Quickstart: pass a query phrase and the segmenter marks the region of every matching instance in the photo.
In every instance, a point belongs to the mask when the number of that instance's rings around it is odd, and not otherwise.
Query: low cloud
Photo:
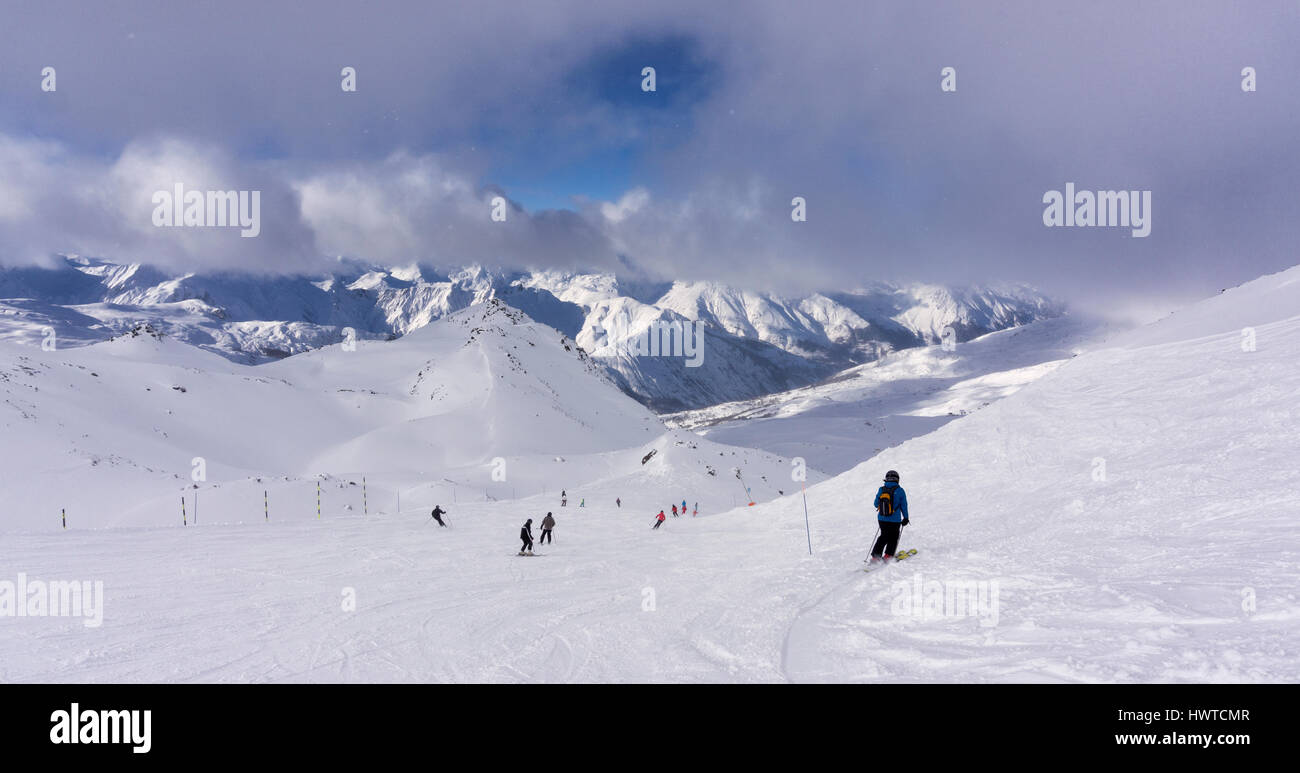
[[[96,12],[53,0],[14,8],[0,34],[0,261],[33,260],[59,251],[190,268],[305,271],[338,254],[387,262],[605,268],[632,263],[652,276],[811,288],[843,287],[880,279],[946,282],[1023,280],[1076,301],[1122,302],[1121,296],[1185,301],[1297,262],[1300,111],[1297,17],[1283,4],[1224,5],[1106,0],[1066,8],[1021,2],[942,3],[754,2],[737,7],[691,0],[527,3],[479,0],[470,7],[436,2],[317,3],[307,28],[297,8],[244,0],[176,8],[129,0]],[[179,174],[197,188],[260,189],[264,225],[256,240],[225,232],[150,229],[147,191],[168,187]],[[1091,190],[1151,190],[1152,234],[1141,239],[1113,229],[1044,228],[1041,196],[1070,182]],[[504,224],[489,219],[494,196],[548,204],[574,195],[573,210],[527,210],[512,201]],[[658,66],[661,91],[649,96],[639,86],[642,65]],[[37,75],[44,65],[59,67],[59,91],[42,93]],[[341,66],[358,68],[358,91],[340,91]],[[1248,65],[1258,73],[1258,91],[1243,92],[1241,72]],[[957,92],[941,91],[941,68],[955,67]],[[796,195],[807,200],[807,222],[789,219]]]
[[[55,142],[16,139],[0,136],[0,167],[11,171],[0,190],[0,253],[6,263],[43,263],[56,253],[90,255],[129,262],[139,261],[178,271],[206,269],[288,272],[307,268],[317,260],[313,235],[300,218],[298,195],[274,167],[241,163],[218,148],[168,139],[131,143],[113,160],[77,155]],[[259,233],[256,238],[241,238],[238,228],[200,227],[159,227],[154,223],[155,193],[173,194],[178,184],[186,191],[259,191]]]
[[[656,197],[644,188],[634,188],[613,201],[586,201],[576,210],[526,211],[497,186],[483,187],[436,155],[399,152],[376,162],[339,162],[298,168],[279,162],[242,163],[216,146],[171,138],[134,143],[110,161],[75,155],[55,142],[17,140],[0,136],[0,161],[15,171],[0,184],[0,215],[5,263],[43,262],[56,253],[87,255],[125,262],[137,261],[176,271],[236,270],[258,273],[291,273],[319,271],[339,256],[392,265],[422,262],[445,266],[473,263],[512,268],[534,267],[615,269],[626,255],[655,276],[678,276],[696,272],[718,254],[740,252],[749,256],[751,266],[780,268],[798,246],[786,206],[757,177],[744,185],[708,187],[676,200]],[[155,226],[155,193],[171,193],[179,183],[185,191],[260,191],[260,235],[244,239],[235,228]],[[492,219],[493,209],[504,211],[504,220]]]
[[[614,265],[614,250],[598,224],[572,211],[526,212],[498,188],[478,188],[467,175],[444,166],[436,156],[400,152],[378,162],[343,162],[300,169],[279,162],[242,163],[214,145],[168,138],[132,144],[111,161],[76,155],[56,142],[0,138],[0,165],[10,171],[0,184],[0,263],[46,263],[54,254],[82,254],[125,262],[142,262],[179,272],[225,270],[259,273],[317,272],[338,255],[389,264],[418,261],[444,265],[475,263],[503,266],[551,265],[572,267]],[[254,238],[242,238],[238,229],[213,227],[159,227],[154,223],[155,194],[171,194],[179,183],[185,191],[258,191],[260,195],[260,233]],[[504,199],[504,221],[492,220],[496,197]]]

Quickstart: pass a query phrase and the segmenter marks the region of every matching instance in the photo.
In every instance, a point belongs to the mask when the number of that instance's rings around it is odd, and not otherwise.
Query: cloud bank
[[[176,268],[306,272],[339,254],[380,261],[476,262],[539,267],[615,267],[625,258],[660,276],[749,282],[794,290],[859,284],[874,278],[936,281],[1023,280],[1083,301],[1191,298],[1298,262],[1300,93],[1291,86],[1300,75],[1300,21],[1292,3],[1096,3],[1070,8],[1030,3],[784,3],[484,2],[472,3],[317,3],[308,11],[286,4],[239,2],[191,8],[149,2],[86,8],[54,2],[11,8],[0,47],[0,262],[23,262],[66,251]],[[153,228],[149,195],[183,178],[187,188],[261,189],[263,230],[255,240],[226,231]],[[1071,182],[1083,189],[1151,190],[1153,230],[1145,240],[1116,229],[1044,228],[1042,196]],[[531,187],[568,196],[566,209],[523,206]],[[658,93],[640,91],[642,62],[661,73]],[[358,69],[357,92],[339,90],[342,66]],[[57,92],[38,88],[44,66],[57,67]],[[489,217],[495,195],[510,202],[504,223]],[[807,200],[807,222],[789,218],[795,196]],[[957,91],[940,90],[943,67],[955,68]],[[1241,90],[1245,66],[1259,73],[1256,92]]]

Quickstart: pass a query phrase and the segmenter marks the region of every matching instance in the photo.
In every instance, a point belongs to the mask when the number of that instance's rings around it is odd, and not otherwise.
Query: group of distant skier
[[[563,507],[567,506],[567,491],[562,490],[561,495],[561,506]],[[585,498],[581,498],[578,506],[584,508],[585,508]]]
[[[533,550],[534,542],[532,531],[533,519],[529,518],[521,528],[520,533],[521,547],[517,555],[524,556],[536,555]],[[553,543],[553,536],[552,532],[556,524],[552,511],[547,513],[540,524],[541,534],[538,544]],[[567,490],[561,490],[561,507],[567,506]],[[621,497],[616,497],[615,501],[616,507],[621,508]],[[585,498],[580,498],[579,507],[585,508]]]
[[[674,503],[671,507],[671,512],[673,517],[678,517],[687,513],[687,501],[684,499],[681,504],[679,512],[678,506]],[[666,519],[665,511],[662,508],[657,514],[652,529],[658,529]],[[691,512],[693,517],[698,516],[698,501]]]
[[[521,546],[518,555],[525,556],[536,555],[533,551],[534,541],[532,530],[533,521],[530,517],[520,529]],[[553,543],[552,531],[556,523],[552,513],[548,512],[542,522],[540,544]],[[676,503],[672,504],[671,510],[673,517],[679,517],[688,511],[687,500],[683,499],[679,508]],[[660,509],[651,528],[658,529],[666,519],[665,511]],[[561,506],[567,506],[567,490],[561,490]],[[698,501],[690,511],[693,517],[698,515]],[[615,501],[616,507],[621,508],[621,497],[616,497]],[[579,507],[585,507],[585,497],[580,502]]]
[[[877,514],[878,534],[872,544],[871,552],[866,562],[872,565],[895,559],[902,529],[910,524],[906,494],[900,483],[899,472],[890,469],[885,475],[884,481],[877,491],[873,503]],[[534,540],[532,530],[533,519],[529,518],[520,529],[521,546],[519,556],[533,556]],[[541,533],[540,540],[542,544],[553,543],[552,532],[557,522],[551,512],[547,512],[540,525]],[[430,515],[442,528],[447,526],[442,517],[447,513],[437,504]],[[687,512],[687,500],[683,499],[679,508],[676,503],[671,505],[672,517],[679,517]],[[662,508],[655,517],[652,529],[658,530],[668,517]],[[567,506],[567,490],[561,490],[561,506]],[[690,511],[693,517],[698,515],[698,501]],[[621,508],[621,496],[615,499],[616,507]],[[580,502],[579,507],[585,507],[585,497]]]

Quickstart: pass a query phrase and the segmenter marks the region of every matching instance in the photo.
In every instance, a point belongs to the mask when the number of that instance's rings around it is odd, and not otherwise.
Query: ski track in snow
[[[785,518],[773,507],[742,509],[706,518],[672,518],[656,533],[639,513],[563,510],[547,563],[509,556],[518,522],[538,508],[522,503],[459,505],[455,530],[429,526],[426,517],[333,517],[319,521],[17,535],[0,553],[4,566],[22,565],[31,577],[104,579],[107,593],[104,626],[87,630],[77,619],[10,619],[0,645],[4,681],[179,681],[264,682],[407,681],[562,682],[618,681],[982,681],[1267,680],[1291,673],[1292,663],[1268,656],[1268,648],[1286,648],[1283,632],[1297,624],[1295,612],[1260,622],[1193,613],[1161,592],[1171,581],[1139,576],[1117,581],[1068,553],[1016,565],[1032,536],[992,544],[937,528],[906,533],[905,543],[924,547],[917,558],[867,575],[858,570],[873,528],[861,517],[814,529],[815,556],[808,558],[792,498]],[[1002,622],[983,629],[975,619],[920,621],[890,614],[895,585],[922,576],[998,579],[1003,583]],[[357,611],[341,610],[344,587],[356,588]],[[655,589],[655,611],[641,611],[644,588]]]

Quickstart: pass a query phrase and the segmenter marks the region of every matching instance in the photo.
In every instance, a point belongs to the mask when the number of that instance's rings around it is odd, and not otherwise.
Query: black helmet
[[[890,482],[899,483],[899,476],[898,472],[893,470],[889,470],[885,475],[884,482]]]

